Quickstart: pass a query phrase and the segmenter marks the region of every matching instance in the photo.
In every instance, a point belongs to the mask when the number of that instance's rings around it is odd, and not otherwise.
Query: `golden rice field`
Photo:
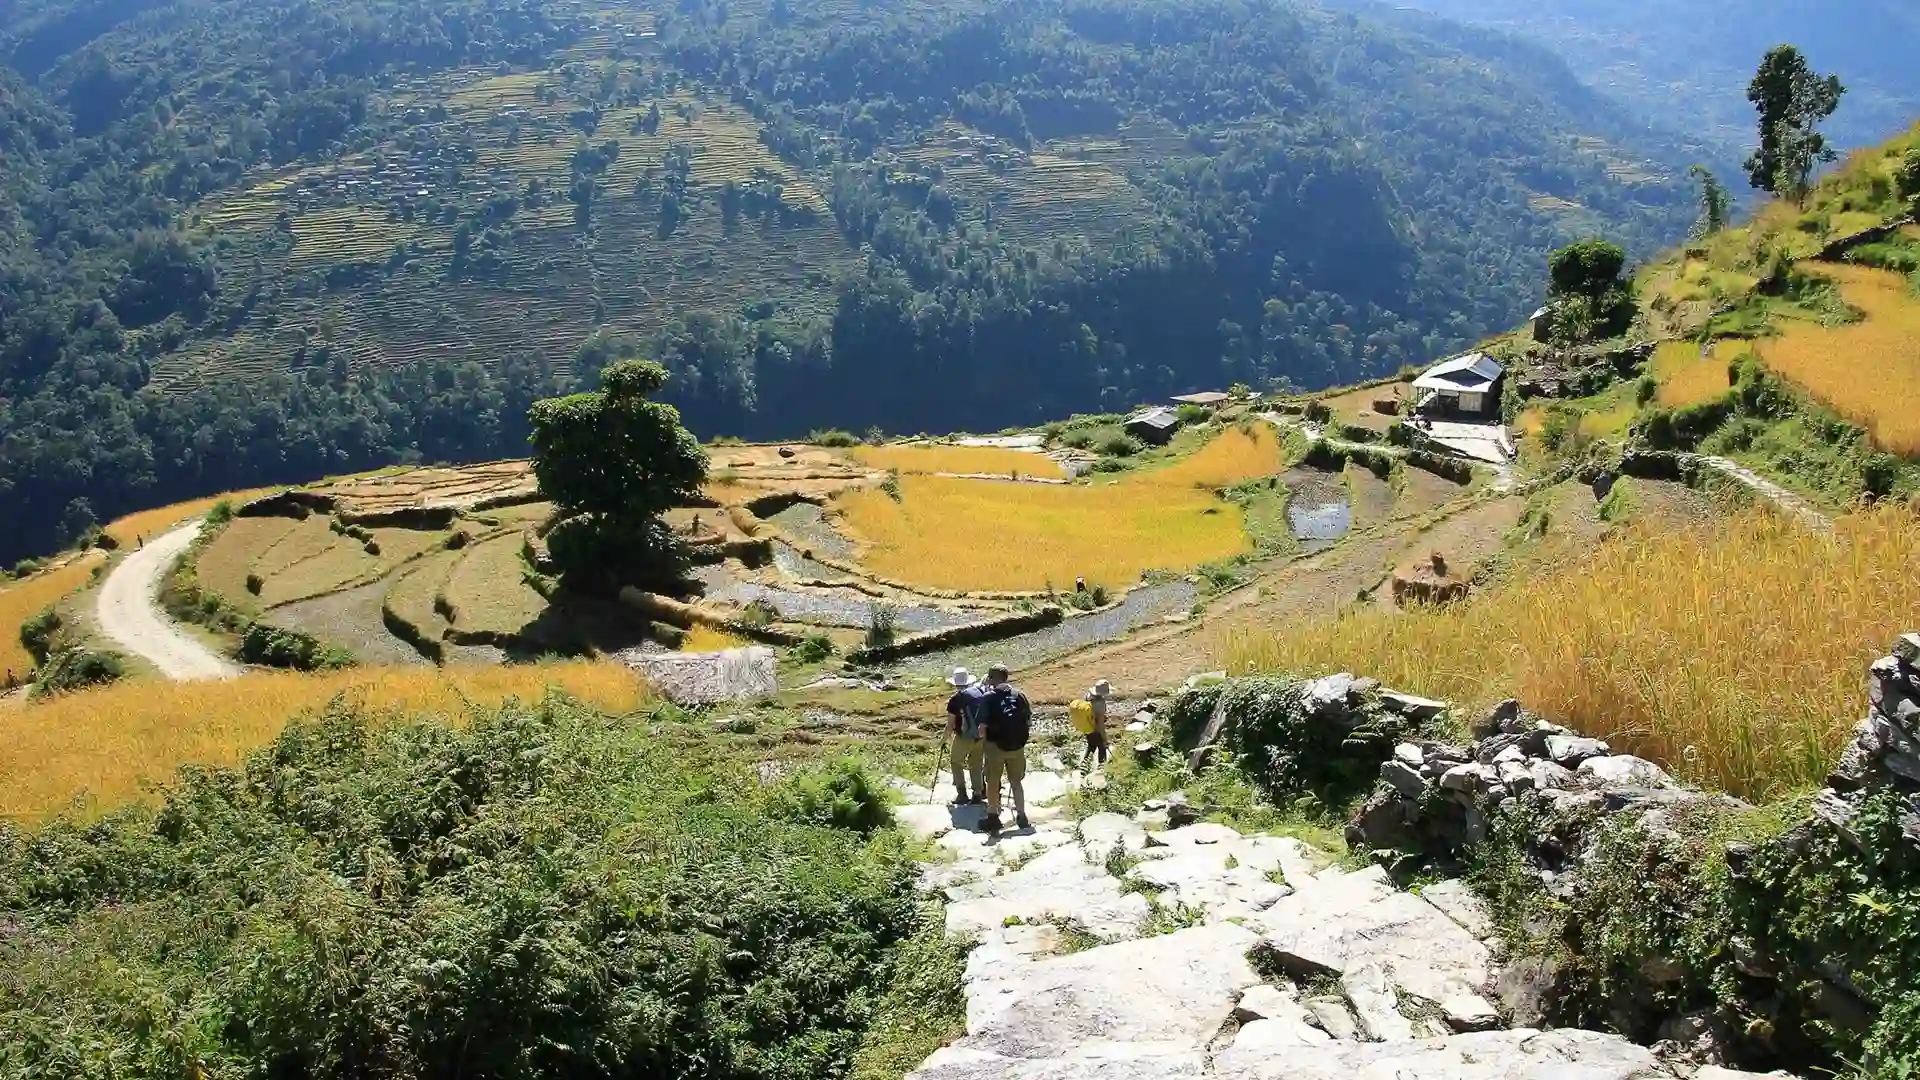
[[[1831,328],[1795,321],[1784,321],[1780,337],[1759,343],[1759,352],[1768,365],[1847,418],[1864,426],[1881,449],[1909,457],[1920,455],[1920,302],[1914,301],[1905,277],[1888,272],[1849,265],[1822,265],[1818,272],[1838,282],[1845,301],[1866,313],[1862,322]]]
[[[1455,606],[1399,614],[1368,608],[1325,623],[1218,639],[1219,659],[1236,672],[1361,672],[1403,689],[1453,700],[1471,711],[1511,695],[1546,716],[1662,763],[1691,780],[1752,798],[1767,798],[1819,783],[1864,708],[1864,668],[1901,633],[1920,624],[1920,595],[1911,586],[1911,568],[1920,558],[1920,521],[1902,505],[1842,518],[1831,536],[1810,532],[1787,517],[1756,508],[1710,529],[1673,531],[1636,526],[1600,548],[1586,564],[1475,596]],[[1794,596],[1817,596],[1818,603],[1788,603]]]
[[[890,469],[905,474],[932,474],[936,473],[1014,475],[1059,479],[1065,475],[1057,463],[1037,453],[996,447],[976,447],[941,445],[914,446],[888,445],[854,447],[849,452],[851,457],[862,465],[882,469]]]
[[[1231,427],[1192,454],[1167,467],[1142,472],[1128,479],[1127,483],[1214,489],[1228,487],[1249,480],[1276,474],[1287,467],[1286,455],[1277,432],[1271,424],[1260,422]]]
[[[1729,387],[1727,362],[1711,352],[1703,355],[1698,344],[1687,341],[1665,341],[1658,346],[1652,364],[1652,372],[1659,385],[1655,401],[1661,406],[1679,408],[1715,399],[1725,394]]]
[[[33,658],[20,642],[19,631],[21,624],[47,607],[89,583],[94,569],[105,560],[100,552],[90,552],[67,564],[0,587],[0,679],[9,670],[22,680],[34,666]]]
[[[1184,569],[1249,551],[1240,510],[1199,488],[1124,481],[1085,486],[1032,484],[910,475],[899,479],[900,501],[877,489],[848,492],[837,501],[849,533],[864,544],[863,564],[882,576],[913,584],[955,590],[1035,590],[1072,583],[1076,577],[1115,588],[1130,585],[1148,568]]]
[[[173,526],[205,514],[221,501],[230,501],[236,508],[247,502],[283,490],[277,486],[232,492],[139,512],[120,518],[107,525],[104,531],[123,547],[132,547],[139,538],[158,536]]]
[[[627,669],[612,663],[572,662],[559,664],[458,669],[367,669],[325,674],[251,673],[232,681],[178,683],[135,681],[68,695],[7,713],[0,730],[0,819],[36,820],[70,807],[89,817],[142,798],[148,784],[167,781],[184,764],[231,766],[276,737],[289,719],[343,695],[378,710],[438,716],[457,723],[465,718],[465,701],[493,707],[508,698],[539,699],[551,685],[608,711],[628,712],[649,700],[648,688]]]

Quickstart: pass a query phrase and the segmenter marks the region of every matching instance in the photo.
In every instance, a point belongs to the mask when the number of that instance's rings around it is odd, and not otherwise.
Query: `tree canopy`
[[[1816,74],[1798,47],[1782,44],[1770,50],[1762,60],[1747,93],[1758,114],[1759,145],[1745,164],[1751,186],[1797,202],[1803,200],[1816,165],[1834,160],[1835,156],[1818,125],[1836,112],[1845,89],[1837,76]]]
[[[1549,295],[1553,302],[1555,335],[1570,342],[1610,336],[1624,331],[1633,318],[1634,306],[1631,283],[1624,275],[1626,253],[1617,243],[1590,237],[1555,251],[1549,261]]]

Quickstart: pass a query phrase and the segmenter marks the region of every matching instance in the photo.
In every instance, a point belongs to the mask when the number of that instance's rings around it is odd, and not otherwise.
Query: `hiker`
[[[956,667],[948,681],[956,690],[947,702],[948,730],[952,739],[951,772],[956,794],[953,805],[979,805],[985,803],[985,744],[981,722],[981,702],[985,687],[964,667]]]
[[[1106,765],[1110,754],[1106,731],[1109,698],[1111,693],[1110,683],[1102,678],[1085,694],[1071,702],[1069,708],[1070,717],[1077,732],[1086,739],[1086,749],[1082,761],[1096,770]]]
[[[5,676],[4,690],[9,691],[14,689],[19,685],[13,669],[7,669]]]
[[[1011,787],[1017,827],[1024,830],[1031,827],[1025,810],[1024,779],[1026,772],[1025,748],[1031,729],[1031,704],[1027,697],[1010,683],[1008,669],[996,663],[987,670],[985,690],[980,705],[986,739],[985,756],[987,791],[987,815],[982,824],[983,831],[996,832],[1001,828],[1002,778]]]
[[[1084,577],[1076,577],[1075,588],[1076,593],[1083,593],[1087,592],[1087,586]]]

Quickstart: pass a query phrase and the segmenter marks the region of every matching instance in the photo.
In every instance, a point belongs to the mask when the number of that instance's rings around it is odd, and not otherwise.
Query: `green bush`
[[[252,757],[242,772],[190,769],[157,807],[128,809],[100,823],[57,822],[33,832],[0,829],[0,914],[7,926],[8,993],[0,996],[0,1070],[12,1077],[143,1080],[180,1077],[674,1077],[689,1080],[776,1080],[844,1076],[884,1002],[899,1002],[897,946],[916,940],[937,957],[912,891],[913,867],[895,834],[867,835],[771,815],[750,774],[696,775],[680,753],[634,725],[556,698],[537,707],[475,713],[466,725],[395,723],[338,705]],[[952,1024],[953,1003],[928,1000],[923,1022]]]
[[[19,640],[27,652],[32,655],[37,664],[44,664],[52,652],[65,623],[56,605],[50,605],[23,622],[19,632]]]
[[[817,663],[825,660],[834,654],[835,648],[830,638],[820,634],[806,636],[793,650],[793,656],[799,663]]]
[[[1212,417],[1212,411],[1206,407],[1190,403],[1182,403],[1176,410],[1176,414],[1181,423],[1185,425],[1196,425],[1208,422]]]
[[[307,634],[258,622],[248,625],[242,636],[236,655],[242,661],[251,664],[305,671],[330,670],[354,666],[355,660],[346,650],[325,644]]]
[[[1169,711],[1169,723],[1178,747],[1192,747],[1218,707],[1224,707],[1230,720],[1219,741],[1245,776],[1277,803],[1311,795],[1325,806],[1343,805],[1371,789],[1378,778],[1380,762],[1391,754],[1394,744],[1418,732],[1404,717],[1367,707],[1353,712],[1354,726],[1310,714],[1300,705],[1305,683],[1285,678],[1257,677],[1228,680],[1184,691],[1176,697]]]
[[[214,504],[205,515],[205,523],[210,526],[221,526],[230,522],[235,515],[236,509],[230,500],[223,499]]]
[[[823,430],[816,429],[808,434],[807,442],[819,446],[841,448],[853,447],[861,444],[861,440],[852,433],[837,429]]]
[[[1141,441],[1133,436],[1125,433],[1111,433],[1101,438],[1093,448],[1100,455],[1111,457],[1130,457],[1143,451],[1145,447]]]
[[[893,814],[887,801],[885,785],[874,777],[860,761],[842,757],[825,765],[790,776],[774,793],[771,804],[774,813],[785,820],[869,834],[893,823]]]
[[[118,681],[127,674],[125,660],[120,654],[109,651],[99,651],[76,645],[56,649],[41,664],[36,672],[34,692],[36,696],[67,692]]]

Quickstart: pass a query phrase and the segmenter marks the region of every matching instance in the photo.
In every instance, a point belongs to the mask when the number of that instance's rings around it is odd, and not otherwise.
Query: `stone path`
[[[1793,514],[1816,529],[1826,530],[1832,527],[1832,519],[1804,499],[1732,460],[1710,455],[1694,455],[1694,461],[1735,481]]]
[[[1072,821],[1061,804],[1083,779],[1047,754],[1026,781],[1032,828],[988,836],[978,831],[979,808],[948,806],[953,790],[944,777],[935,790],[896,779],[905,801],[899,821],[952,856],[923,866],[923,886],[947,899],[947,929],[976,941],[966,969],[967,1034],[929,1057],[908,1080],[1469,1080],[1631,1080],[1676,1077],[1727,1080],[1755,1075],[1666,1064],[1623,1037],[1587,1031],[1500,1030],[1500,1015],[1483,994],[1493,975],[1490,923],[1470,892],[1454,881],[1403,892],[1377,867],[1348,871],[1295,838],[1249,836],[1206,821],[1168,829],[1166,806]]]

